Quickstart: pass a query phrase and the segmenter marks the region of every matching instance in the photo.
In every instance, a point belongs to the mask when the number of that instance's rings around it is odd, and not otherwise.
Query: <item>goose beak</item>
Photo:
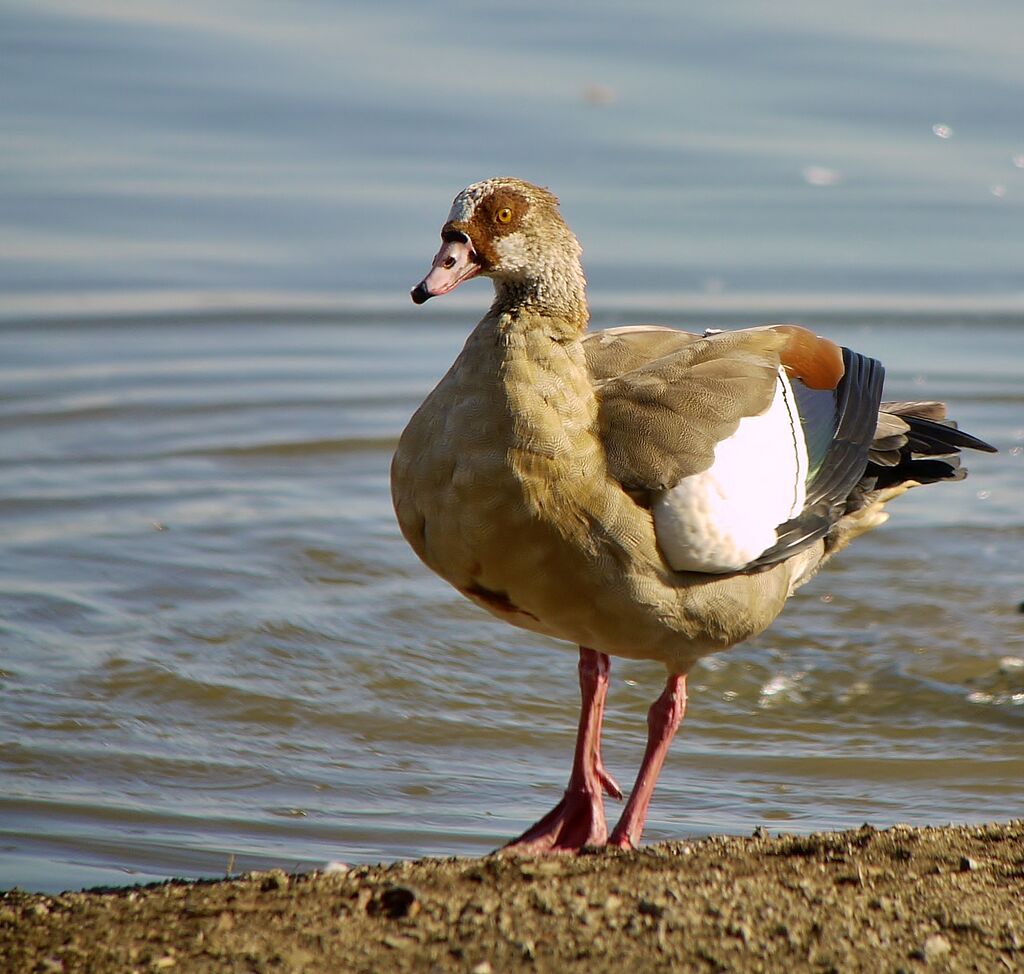
[[[429,298],[447,293],[479,272],[481,267],[469,236],[459,231],[451,231],[446,233],[441,247],[434,259],[429,273],[411,292],[413,303],[420,304],[426,302]]]

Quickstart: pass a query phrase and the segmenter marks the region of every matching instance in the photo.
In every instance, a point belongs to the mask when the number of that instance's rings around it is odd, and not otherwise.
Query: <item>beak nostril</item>
[[[414,303],[420,304],[432,297],[447,293],[479,272],[482,268],[472,247],[462,240],[451,239],[451,234],[446,231],[442,236],[442,245],[432,259],[430,271],[413,292]]]

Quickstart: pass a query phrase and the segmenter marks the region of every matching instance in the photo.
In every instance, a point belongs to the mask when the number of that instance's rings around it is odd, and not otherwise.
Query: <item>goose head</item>
[[[432,297],[448,293],[463,282],[479,275],[493,279],[498,310],[508,311],[529,307],[533,311],[572,317],[586,316],[585,285],[580,260],[581,248],[559,213],[557,198],[547,190],[513,177],[500,177],[477,182],[462,190],[455,198],[441,233],[442,244],[427,275],[410,293],[414,302],[420,305]]]

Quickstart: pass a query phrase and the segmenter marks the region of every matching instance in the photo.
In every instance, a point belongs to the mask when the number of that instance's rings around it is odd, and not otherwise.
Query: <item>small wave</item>
[[[245,458],[249,457],[256,458],[260,457],[277,458],[309,456],[363,452],[394,451],[399,437],[338,438],[299,440],[238,446],[216,447],[190,451],[182,451],[173,455],[184,456],[215,456]]]
[[[0,294],[0,325],[47,322],[80,324],[85,319],[110,322],[150,320],[246,320],[274,318],[305,322],[407,316],[414,313],[404,288],[393,292],[320,292],[253,290],[198,291],[194,290],[98,291],[52,293],[36,292]],[[999,294],[960,294],[865,292],[677,291],[599,291],[591,291],[590,304],[595,316],[659,312],[664,314],[749,312],[764,316],[779,312],[935,315],[991,315],[1012,317],[1017,324],[1024,309],[1024,291]],[[487,302],[479,293],[471,292],[446,296],[443,313],[431,310],[414,312],[423,317],[442,317],[450,321],[453,314],[478,312]]]

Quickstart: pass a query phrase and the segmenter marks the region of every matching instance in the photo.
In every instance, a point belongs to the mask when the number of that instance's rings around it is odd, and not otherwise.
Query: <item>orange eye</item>
[[[508,224],[512,221],[512,210],[508,207],[503,207],[497,211],[496,218],[499,223]]]

